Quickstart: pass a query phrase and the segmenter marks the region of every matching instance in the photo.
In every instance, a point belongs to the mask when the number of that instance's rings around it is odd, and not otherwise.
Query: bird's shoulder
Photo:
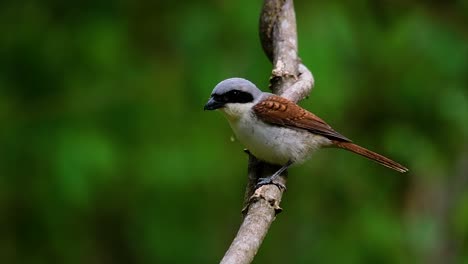
[[[283,97],[277,95],[271,94],[266,94],[266,96],[256,104],[254,105],[253,110],[257,115],[261,115],[263,117],[279,118],[283,120],[287,120],[293,122],[298,122],[302,120],[313,120],[326,126],[331,127],[327,123],[314,114],[301,107],[295,103]]]
[[[308,130],[308,131],[325,136],[331,139],[335,139],[349,142],[350,140],[332,129],[333,128],[323,120],[314,114],[301,107],[295,103],[283,97],[272,94],[265,94],[263,98],[259,102],[254,105],[252,109],[255,115],[260,119],[265,122],[278,125]]]

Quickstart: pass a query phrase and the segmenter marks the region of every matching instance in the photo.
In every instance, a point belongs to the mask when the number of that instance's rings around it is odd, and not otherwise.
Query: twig
[[[273,92],[296,102],[306,97],[314,86],[313,76],[306,66],[301,63],[297,53],[297,39],[296,24],[293,0],[264,0],[259,27],[261,44],[265,53],[273,64],[272,75],[270,79],[270,88]],[[277,214],[282,210],[279,205],[284,191],[273,185],[265,185],[255,190],[255,186],[258,178],[268,176],[277,171],[279,167],[259,161],[249,153],[248,180],[244,201],[244,218],[237,234],[230,247],[221,261],[222,264],[242,264],[251,263]],[[286,184],[286,171],[281,177],[282,184]]]

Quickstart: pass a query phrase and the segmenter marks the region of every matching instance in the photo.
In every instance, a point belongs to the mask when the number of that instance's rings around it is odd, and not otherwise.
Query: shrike
[[[240,78],[230,78],[219,83],[212,92],[209,100],[204,107],[205,110],[219,110],[224,114],[237,138],[255,157],[268,163],[282,165],[281,169],[268,178],[260,178],[257,186],[272,184],[282,187],[276,180],[284,170],[293,164],[299,164],[308,159],[313,151],[323,147],[330,147],[341,148],[363,156],[382,165],[402,173],[409,170],[400,164],[381,155],[364,148],[353,143],[347,138],[334,130],[320,118],[287,99],[270,93],[262,92],[250,81]]]

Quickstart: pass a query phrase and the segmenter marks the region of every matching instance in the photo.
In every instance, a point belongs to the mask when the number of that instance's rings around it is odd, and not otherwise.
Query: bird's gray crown
[[[251,95],[253,100],[257,99],[261,96],[262,92],[261,90],[256,87],[253,83],[245,79],[241,78],[231,78],[224,80],[217,84],[213,90],[211,96],[219,96],[230,93],[230,92],[234,91],[238,91],[241,93],[249,94]]]

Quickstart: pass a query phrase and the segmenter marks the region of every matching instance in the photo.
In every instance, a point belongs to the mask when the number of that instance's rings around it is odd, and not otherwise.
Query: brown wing
[[[333,140],[348,142],[352,141],[335,131],[326,123],[320,118],[287,99],[276,95],[271,95],[271,96],[260,102],[253,107],[254,112],[258,118],[265,122],[287,127],[307,130],[312,133],[321,135]]]

